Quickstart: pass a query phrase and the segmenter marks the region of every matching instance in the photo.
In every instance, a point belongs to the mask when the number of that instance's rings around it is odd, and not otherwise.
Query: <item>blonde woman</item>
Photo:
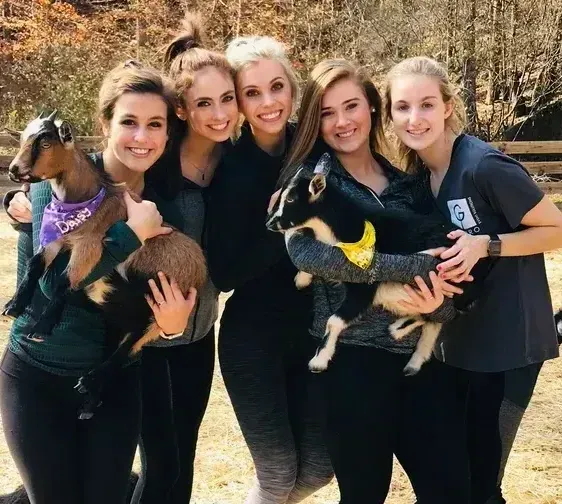
[[[265,227],[268,204],[277,182],[294,129],[288,122],[297,94],[297,82],[281,44],[268,37],[242,37],[229,43],[226,54],[236,73],[235,80],[239,107],[245,119],[240,137],[219,168],[211,193],[209,247],[209,265],[213,282],[223,291],[235,290],[226,305],[221,324],[218,349],[221,369],[235,412],[255,465],[256,481],[246,500],[247,504],[279,504],[299,502],[332,479],[330,462],[321,436],[321,421],[324,415],[322,399],[316,391],[317,378],[308,373],[307,361],[315,346],[308,332],[311,313],[311,294],[297,291],[293,281],[296,271],[287,254],[282,236],[268,231]]]
[[[436,356],[446,364],[453,380],[468,388],[467,435],[470,454],[472,504],[493,504],[506,503],[501,494],[501,482],[505,465],[519,425],[531,397],[542,363],[559,355],[543,253],[562,246],[562,214],[537,186],[519,163],[474,137],[461,133],[464,123],[464,107],[442,66],[432,59],[419,57],[405,60],[392,68],[387,77],[386,113],[399,140],[399,150],[407,170],[418,176],[437,205],[460,229],[449,236],[455,244],[440,256],[446,261],[438,266],[442,278],[457,282],[466,278],[477,261],[488,256],[495,258],[494,266],[484,285],[480,300],[473,309],[444,327]]]

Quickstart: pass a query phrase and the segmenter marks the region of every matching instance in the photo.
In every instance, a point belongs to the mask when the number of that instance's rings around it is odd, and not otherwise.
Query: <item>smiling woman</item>
[[[480,300],[473,308],[444,326],[436,355],[443,362],[450,381],[460,383],[459,394],[468,392],[466,434],[470,450],[471,492],[474,502],[504,503],[501,486],[504,469],[521,420],[533,393],[537,377],[544,361],[559,356],[543,252],[562,247],[562,214],[537,186],[521,164],[471,135],[462,134],[464,107],[443,66],[431,58],[417,57],[404,60],[393,67],[387,77],[387,118],[394,128],[405,167],[409,172],[416,174],[434,203],[459,229],[448,235],[455,243],[440,256],[447,260],[438,266],[442,278],[462,281],[480,260],[490,255],[496,261],[483,286]]]
[[[341,332],[336,356],[322,383],[328,398],[326,440],[343,503],[385,502],[391,478],[393,453],[397,456],[412,482],[418,502],[437,504],[468,503],[468,476],[466,451],[462,442],[462,407],[451,384],[442,378],[442,364],[431,359],[414,377],[405,377],[402,371],[414,350],[421,331],[415,330],[410,337],[397,341],[390,336],[388,328],[398,317],[380,306],[369,306],[360,318]],[[325,161],[326,181],[352,204],[366,214],[380,212],[382,207],[408,212],[431,213],[431,204],[411,178],[391,165],[381,153],[386,147],[383,134],[381,97],[374,83],[362,69],[345,60],[324,60],[312,70],[304,89],[295,138],[283,176],[283,181],[297,172],[311,176],[321,155]],[[431,274],[431,291],[420,276],[427,281],[437,262],[430,254],[402,255],[375,254],[377,240],[372,240],[365,250],[373,260],[357,261],[342,249],[322,243],[309,234],[296,231],[286,239],[289,256],[298,269],[315,275],[312,335],[319,340],[323,340],[328,319],[342,305],[346,292],[342,282],[365,284],[388,281],[419,285],[419,294],[406,285],[404,294],[413,312],[426,313],[429,320],[442,323],[455,315],[451,303],[444,295],[451,287]],[[347,251],[362,244],[345,243]],[[333,207],[334,212],[346,212]]]
[[[282,504],[299,502],[330,481],[333,473],[322,437],[323,403],[315,392],[317,381],[307,372],[306,361],[313,344],[308,331],[311,304],[310,293],[296,291],[293,281],[296,271],[288,258],[282,236],[267,231],[265,224],[268,204],[276,184],[294,128],[288,122],[297,93],[296,79],[281,44],[268,36],[239,37],[229,44],[226,54],[236,72],[235,78],[238,102],[245,119],[240,136],[220,166],[210,199],[209,266],[212,280],[223,291],[235,290],[226,305],[221,322],[218,347],[222,374],[238,420],[254,462],[257,479],[245,502],[249,504]]]
[[[189,502],[193,483],[193,467],[199,427],[206,409],[212,382],[214,363],[214,325],[218,312],[218,292],[210,280],[198,293],[198,303],[188,323],[166,331],[170,333],[150,347],[144,349],[141,371],[143,380],[142,395],[143,410],[141,440],[142,473],[132,502],[167,504]],[[215,171],[227,149],[239,118],[232,69],[223,55],[203,48],[200,17],[188,14],[182,24],[182,30],[167,47],[164,63],[174,84],[178,104],[176,111],[181,124],[172,136],[168,150],[149,173],[148,180],[181,216],[178,227],[205,247],[207,201],[209,188],[213,183]],[[168,289],[155,297],[159,312],[172,315],[178,311],[172,290]]]
[[[31,328],[35,326],[68,265],[68,254],[59,254],[43,277],[30,305],[13,323],[8,348],[1,361],[0,392],[2,421],[9,448],[20,473],[31,501],[40,504],[56,502],[93,502],[120,503],[125,497],[140,427],[140,381],[138,361],[119,370],[112,377],[111,386],[103,388],[100,403],[92,420],[78,420],[82,399],[75,389],[76,379],[97,366],[113,351],[114,334],[105,324],[100,312],[82,300],[68,300],[61,316],[61,321],[43,341],[29,336]],[[147,197],[150,190],[144,190],[143,175],[165,149],[169,125],[173,121],[175,98],[167,80],[156,71],[128,62],[117,67],[105,77],[99,96],[99,116],[109,143],[104,152],[93,155],[91,160],[100,171],[105,171],[117,182],[122,182]],[[138,203],[126,199],[128,220],[116,223],[107,230],[102,257],[83,285],[87,285],[111,272],[148,238],[169,231],[161,227],[162,217],[153,202]],[[43,237],[49,238],[49,219],[44,218],[44,210],[53,199],[51,187],[46,181],[32,184],[28,199],[33,212],[32,222],[20,227],[20,243],[32,243],[36,252]],[[185,326],[194,302],[193,295],[179,303]],[[163,331],[173,330],[178,318],[160,317],[158,323]],[[33,251],[22,248],[18,251],[18,270],[27,263]],[[72,136],[62,125],[57,135],[63,141],[71,142]],[[55,151],[56,144],[44,136],[41,147],[48,151]],[[166,215],[168,222],[173,222],[173,216]],[[55,191],[61,190],[55,182]]]

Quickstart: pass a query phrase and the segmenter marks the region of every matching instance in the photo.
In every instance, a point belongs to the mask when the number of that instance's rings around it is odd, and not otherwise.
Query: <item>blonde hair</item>
[[[455,87],[450,81],[446,69],[436,61],[427,57],[420,56],[406,59],[392,67],[386,76],[385,97],[385,122],[390,125],[392,121],[392,102],[391,97],[392,83],[397,79],[407,76],[424,76],[433,78],[438,82],[443,101],[452,104],[453,108],[451,115],[445,121],[445,127],[458,134],[466,127],[466,114],[464,104]],[[422,167],[422,162],[415,150],[411,149],[397,138],[396,149],[399,163],[408,173],[417,173]]]
[[[296,101],[298,96],[298,80],[287,57],[285,47],[279,41],[267,36],[247,36],[234,38],[228,45],[225,53],[228,61],[233,68],[236,74],[250,64],[258,61],[262,59],[271,60],[280,64],[284,70],[291,87],[293,99]]]
[[[292,146],[289,153],[280,177],[280,183],[286,181],[307,158],[311,153],[319,135],[321,122],[321,103],[326,90],[339,81],[350,79],[363,89],[370,108],[375,109],[371,113],[370,147],[372,151],[386,153],[387,146],[383,130],[382,117],[382,102],[381,97],[374,83],[364,70],[352,63],[342,59],[320,61],[312,70],[304,88],[302,100],[298,115],[298,123]]]
[[[203,48],[203,28],[200,14],[186,13],[181,23],[182,29],[174,39],[166,46],[164,57],[164,67],[174,82],[177,99],[181,106],[185,105],[183,97],[185,91],[191,87],[196,72],[207,67],[214,67],[228,75],[234,80],[234,71],[224,55],[207,49]]]
[[[102,83],[98,96],[97,116],[102,121],[108,123],[112,120],[116,103],[121,96],[126,93],[149,93],[161,97],[167,107],[168,131],[171,127],[175,117],[176,101],[173,85],[169,79],[153,68],[146,67],[134,60],[129,60],[118,65],[107,74]]]

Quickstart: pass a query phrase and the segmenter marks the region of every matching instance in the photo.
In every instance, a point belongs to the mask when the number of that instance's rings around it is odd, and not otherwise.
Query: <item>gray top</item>
[[[168,340],[161,337],[149,346],[168,347],[198,341],[208,334],[218,317],[218,290],[213,284],[209,276],[203,288],[198,291],[196,305],[190,317],[189,322],[183,336]],[[206,211],[205,188],[198,185],[184,178],[182,190],[178,191],[173,200],[169,202],[180,215],[181,219],[178,225],[180,230],[195,240],[205,251],[204,242]]]
[[[479,299],[470,311],[447,324],[442,330],[436,356],[450,365],[478,372],[500,372],[557,357],[559,353],[543,254],[530,256],[498,258],[482,286]],[[443,181],[436,200],[440,209],[455,224],[471,234],[499,234],[515,232],[525,228],[520,224],[524,215],[541,201],[544,195],[521,164],[472,136],[464,135],[457,140],[448,171]]]
[[[319,338],[324,337],[326,321],[342,303],[345,292],[343,285],[326,282],[323,278],[339,281],[361,283],[370,283],[382,281],[393,281],[413,284],[415,275],[420,275],[428,282],[429,271],[435,270],[438,260],[426,254],[417,254],[406,256],[376,253],[371,267],[365,270],[348,261],[341,249],[324,244],[307,235],[296,232],[286,244],[291,259],[300,270],[316,275],[312,285],[314,296],[314,318],[311,330],[312,335]],[[332,155],[332,166],[328,174],[329,181],[360,205],[367,213],[380,206],[416,210],[428,203],[419,187],[420,179],[415,179],[396,169],[382,156],[376,155],[377,160],[384,170],[390,184],[380,195],[376,195],[367,187],[355,180]],[[397,353],[412,353],[421,333],[420,327],[401,341],[395,341],[390,335],[388,326],[397,319],[395,315],[379,307],[370,307],[362,317],[341,333],[339,340],[340,343],[382,348]],[[428,317],[433,321],[444,322],[452,319],[456,314],[452,301],[446,299],[442,306]],[[312,170],[313,164],[304,168]]]

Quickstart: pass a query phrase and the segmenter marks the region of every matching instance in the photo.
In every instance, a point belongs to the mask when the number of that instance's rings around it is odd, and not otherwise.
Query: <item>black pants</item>
[[[522,419],[533,393],[542,363],[502,372],[490,373],[472,372],[446,366],[450,381],[456,383],[459,393],[467,392],[466,435],[470,461],[471,485],[471,504],[501,504],[505,503],[501,493],[501,483],[506,463]]]
[[[245,501],[246,504],[280,504],[300,502],[331,481],[333,474],[323,435],[323,422],[325,415],[325,405],[319,380],[321,376],[310,373],[307,367],[308,360],[313,357],[316,346],[304,325],[298,327],[280,322],[225,320],[223,316],[219,340],[219,357],[223,378],[241,429],[255,465],[256,481]]]
[[[193,483],[193,468],[199,429],[208,403],[213,378],[215,345],[213,329],[205,337],[194,343],[169,347],[147,347],[143,349],[141,370],[142,374],[142,428],[140,445],[142,466],[141,475],[131,503],[156,504],[186,504],[190,501]]]
[[[327,372],[328,422],[327,431],[328,447],[341,494],[341,504],[382,504],[386,499],[392,475],[393,454],[395,454],[410,479],[419,504],[460,504],[469,502],[469,483],[468,460],[464,437],[464,397],[457,397],[455,385],[445,379],[442,364],[433,359],[424,365],[415,377],[404,377],[402,370],[410,357],[374,348],[340,344]]]
[[[130,474],[140,429],[140,404],[139,365],[134,364],[120,371],[102,393],[102,403],[91,420],[78,420],[78,412],[83,398],[74,389],[77,379],[50,374],[26,363],[8,350],[4,354],[0,369],[0,407],[4,432],[9,449],[18,469],[32,504],[124,504],[127,494]]]

